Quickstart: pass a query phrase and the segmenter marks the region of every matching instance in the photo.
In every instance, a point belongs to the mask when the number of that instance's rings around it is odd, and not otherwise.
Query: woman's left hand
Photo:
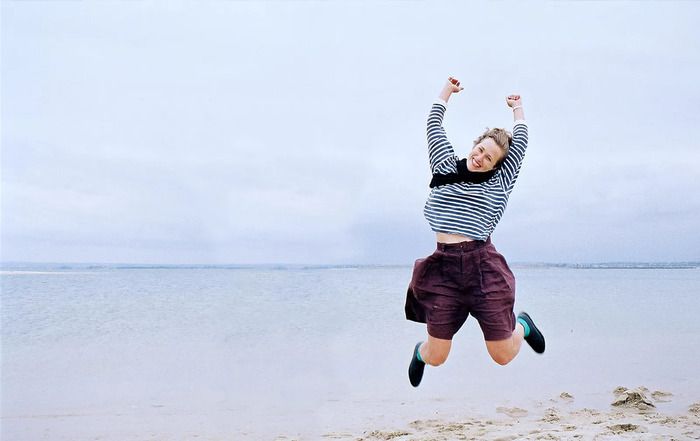
[[[520,95],[514,94],[513,95],[509,95],[506,99],[507,103],[508,106],[512,108],[513,107],[522,105]]]

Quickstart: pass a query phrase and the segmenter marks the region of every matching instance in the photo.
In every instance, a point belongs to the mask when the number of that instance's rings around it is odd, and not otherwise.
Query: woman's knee
[[[486,343],[489,355],[498,364],[503,366],[508,364],[514,359],[518,352],[513,346],[509,338],[508,340],[498,341],[487,341]]]
[[[514,355],[501,352],[497,352],[499,353],[490,353],[491,358],[498,364],[502,366],[504,366],[511,362],[515,357],[514,356]]]
[[[438,366],[443,364],[447,360],[451,347],[451,340],[447,340],[439,339],[429,336],[427,344],[423,349],[425,349],[424,359],[426,363],[432,366]]]
[[[443,364],[447,359],[449,354],[449,351],[445,352],[439,351],[435,351],[434,353],[432,350],[428,358],[427,364],[431,365],[432,366],[439,366]]]

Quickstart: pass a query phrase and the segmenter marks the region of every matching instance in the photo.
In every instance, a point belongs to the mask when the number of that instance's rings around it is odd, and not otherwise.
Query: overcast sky
[[[2,10],[2,261],[179,263],[408,263],[433,251],[435,238],[422,214],[430,179],[424,128],[430,106],[449,74],[459,78],[466,90],[451,99],[444,126],[460,157],[467,153],[473,139],[487,127],[512,127],[512,113],[504,103],[507,94],[521,93],[531,138],[521,174],[492,241],[511,262],[700,261],[700,26],[700,2],[557,2],[553,3],[379,2],[214,2],[193,3],[79,2],[2,2]]]

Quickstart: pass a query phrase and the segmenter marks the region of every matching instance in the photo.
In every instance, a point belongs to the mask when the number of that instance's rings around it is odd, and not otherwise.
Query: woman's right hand
[[[457,93],[464,89],[464,88],[460,86],[460,82],[459,80],[455,78],[450,76],[447,81],[447,82],[444,87],[443,90],[448,92],[451,93]]]
[[[457,93],[464,89],[464,88],[460,86],[460,81],[453,77],[449,77],[439,96],[440,99],[446,102],[448,101],[450,97],[453,93]]]

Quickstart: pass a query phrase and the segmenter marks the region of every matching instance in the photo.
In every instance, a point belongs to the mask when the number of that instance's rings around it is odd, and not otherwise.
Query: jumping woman
[[[447,137],[442,122],[450,96],[463,90],[458,80],[450,77],[432,107],[427,121],[427,136],[430,167],[433,175],[430,194],[424,208],[424,214],[437,239],[437,249],[430,256],[416,261],[407,294],[405,309],[406,319],[427,324],[427,339],[415,345],[409,369],[409,380],[415,388],[420,384],[426,364],[439,367],[447,359],[453,338],[471,313],[480,325],[488,352],[495,362],[501,365],[509,363],[519,352],[523,339],[539,354],[545,351],[545,338],[527,313],[521,312],[516,319],[513,309],[515,297],[515,279],[503,256],[496,249],[489,238],[503,214],[517,178],[527,146],[528,131],[520,95],[509,95],[505,101],[514,113],[513,135],[503,129],[488,129],[474,141],[473,147],[464,159],[459,159]]]

